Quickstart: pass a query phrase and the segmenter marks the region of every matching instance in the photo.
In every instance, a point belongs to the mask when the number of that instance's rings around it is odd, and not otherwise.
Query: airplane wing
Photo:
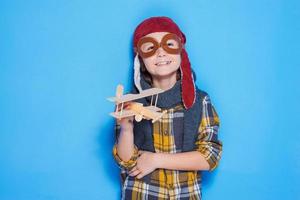
[[[121,112],[111,112],[110,115],[118,119],[125,118],[125,117],[134,116],[135,114],[133,111],[129,110],[123,110],[121,115]]]
[[[118,119],[124,118],[126,117],[140,115],[144,118],[148,119],[152,119],[152,123],[153,123],[161,118],[167,111],[161,112],[157,112],[161,110],[161,109],[154,106],[151,106],[143,107],[143,105],[139,103],[135,103],[131,110],[124,110],[121,112],[114,112],[110,113],[110,115]]]
[[[148,107],[144,107],[145,110],[147,110],[147,112],[144,111],[143,114],[145,118],[152,119],[152,123],[153,123],[162,118],[165,113],[167,112],[166,110],[162,112],[158,112],[157,108],[158,109],[160,110],[160,109],[154,106],[150,106]],[[156,110],[151,110],[154,108]]]
[[[146,106],[143,108],[149,109],[149,110],[157,112],[161,110],[161,109],[155,106]]]
[[[114,97],[106,98],[110,101],[120,103],[131,101],[145,97],[158,94],[164,92],[164,90],[157,88],[152,88],[150,89],[144,90],[140,93],[138,94],[130,94],[122,95],[119,99],[118,97]]]

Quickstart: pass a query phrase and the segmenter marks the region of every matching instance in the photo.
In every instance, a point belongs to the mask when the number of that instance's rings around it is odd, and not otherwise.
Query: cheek
[[[147,70],[150,71],[148,70],[152,71],[150,70],[155,66],[154,63],[153,59],[149,58],[145,58],[147,59],[143,59],[143,61]]]
[[[175,55],[177,56],[174,56],[173,60],[174,58],[174,62],[178,63],[180,66],[181,62],[181,56],[179,55]]]
[[[173,65],[174,67],[178,67],[178,69],[181,63],[181,56],[179,55],[174,55],[173,57],[172,55],[172,60],[174,64]]]

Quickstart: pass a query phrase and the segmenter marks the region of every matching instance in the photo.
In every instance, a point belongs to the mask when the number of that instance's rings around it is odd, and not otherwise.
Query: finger
[[[143,178],[145,176],[143,175],[145,174],[142,173],[138,174],[136,178],[139,179]]]
[[[131,105],[131,102],[125,102],[123,105],[124,109],[125,108]],[[121,104],[120,103],[120,105],[121,105]]]
[[[129,123],[133,123],[133,118],[132,117],[128,117],[127,119]]]
[[[120,123],[126,123],[124,124],[129,123],[133,123],[133,119],[130,117],[124,117],[123,119],[122,117]]]
[[[127,109],[130,105],[129,104],[125,104],[123,107],[123,109]]]
[[[136,169],[137,170],[132,170],[129,172],[128,173],[128,174],[132,174],[138,170]]]
[[[134,171],[138,169],[137,166],[135,166],[128,172],[131,173]]]
[[[122,107],[122,103],[118,104],[118,111],[121,111],[121,109],[127,109],[130,105],[130,102],[127,102],[123,103],[123,108]]]
[[[129,174],[129,176],[135,176],[140,174],[141,172],[139,170],[135,170],[135,171]]]

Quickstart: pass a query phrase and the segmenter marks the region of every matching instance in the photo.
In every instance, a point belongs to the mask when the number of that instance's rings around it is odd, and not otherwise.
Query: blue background
[[[105,97],[114,96],[116,84],[122,83],[127,91],[131,88],[133,62],[131,45],[133,30],[144,19],[151,16],[164,15],[173,18],[187,36],[187,49],[193,68],[197,75],[197,85],[209,93],[221,120],[220,138],[224,144],[223,156],[219,166],[214,172],[204,174],[203,191],[204,199],[211,200],[224,199],[261,200],[286,199],[290,200],[300,198],[299,186],[300,172],[299,118],[300,32],[300,2],[289,0],[258,0],[246,1],[230,0],[160,1],[156,0],[106,1],[86,0],[66,1],[40,1],[36,0],[20,1],[1,0],[0,6],[0,200],[78,200],[119,199],[120,192],[118,170],[111,155],[111,149],[114,141],[113,120],[108,114],[115,108]]]

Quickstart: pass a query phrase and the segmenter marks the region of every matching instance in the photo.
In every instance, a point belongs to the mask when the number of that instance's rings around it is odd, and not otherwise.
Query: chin
[[[167,67],[163,68],[160,68],[156,70],[156,73],[159,75],[169,75],[176,74],[177,70],[177,68],[175,69],[171,69]]]
[[[168,72],[162,73],[164,72],[158,73],[156,75],[157,77],[162,78],[166,78],[170,77],[171,79],[172,76],[176,76],[176,71],[174,72]]]

